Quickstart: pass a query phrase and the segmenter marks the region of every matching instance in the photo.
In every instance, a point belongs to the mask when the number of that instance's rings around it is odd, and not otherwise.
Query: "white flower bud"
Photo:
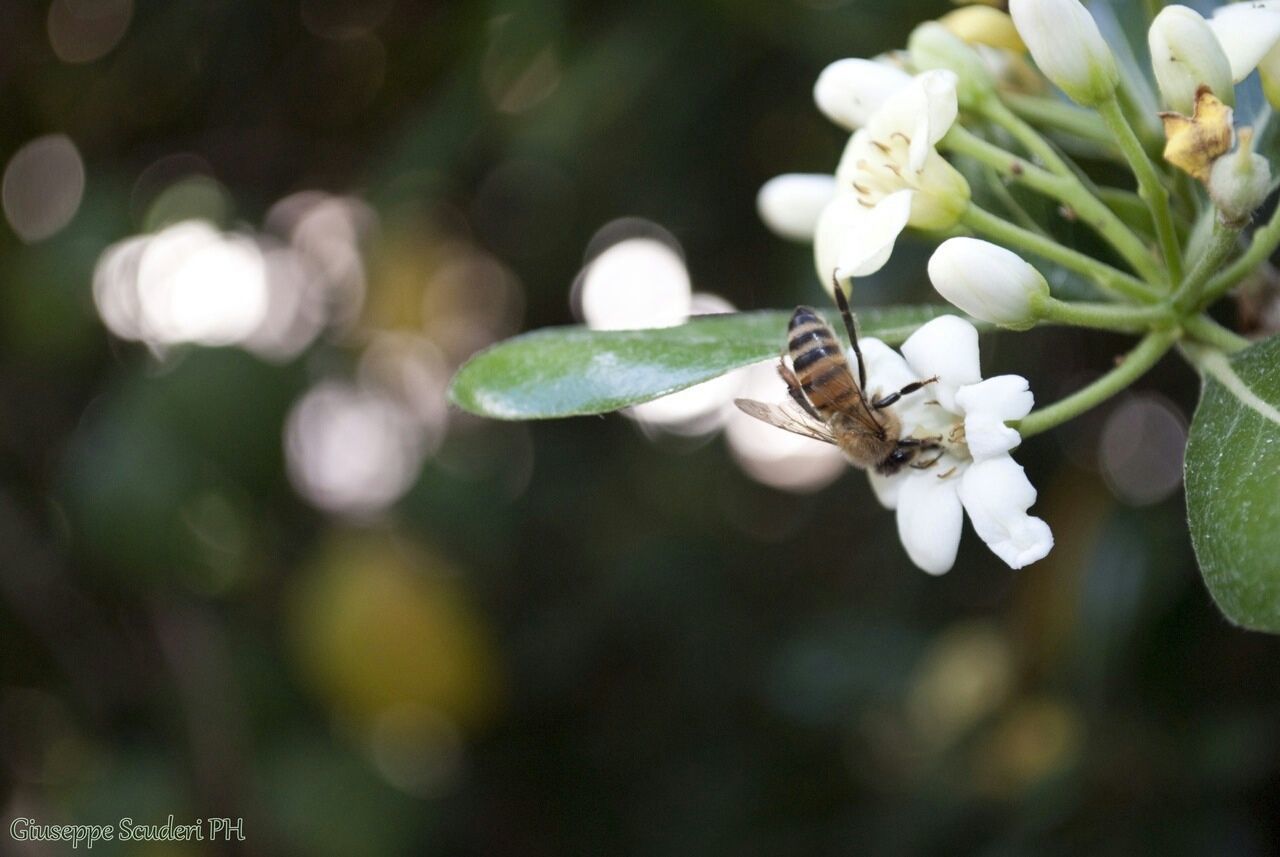
[[[822,71],[815,85],[814,97],[818,107],[832,121],[850,130],[861,128],[884,102],[912,81],[912,77],[903,70],[885,62],[857,58],[841,60],[831,64]]]
[[[1157,16],[1147,33],[1154,72],[1165,104],[1174,111],[1187,115],[1192,113],[1198,88],[1205,84],[1225,104],[1234,104],[1234,94],[1231,64],[1208,22],[1197,12],[1185,6],[1175,5],[1164,8]]]
[[[773,232],[785,238],[800,241],[809,241],[813,240],[819,216],[825,207],[835,197],[836,185],[834,176],[827,174],[788,174],[775,177],[762,186],[757,197],[757,209],[762,220]]]
[[[973,317],[1013,329],[1026,329],[1034,325],[1038,317],[1034,302],[1037,296],[1048,296],[1049,289],[1044,277],[1032,266],[1016,254],[1000,246],[974,238],[960,237],[944,241],[934,253],[928,264],[928,272],[935,289],[947,300]]]
[[[1078,0],[1010,0],[1010,13],[1018,31],[1041,71],[1070,97],[1079,103],[1089,107],[1110,99],[1120,81],[1114,57],[1091,15]]]
[[[1232,226],[1239,226],[1245,223],[1266,198],[1270,190],[1271,172],[1266,158],[1254,152],[1252,146],[1252,129],[1242,128],[1238,133],[1239,143],[1235,151],[1219,158],[1212,166],[1208,183],[1208,191],[1224,222]]]
[[[957,97],[960,106],[969,109],[975,107],[994,91],[995,84],[990,70],[976,51],[941,23],[930,21],[917,26],[908,39],[908,49],[913,66],[919,71],[946,69],[953,71],[957,76]]]

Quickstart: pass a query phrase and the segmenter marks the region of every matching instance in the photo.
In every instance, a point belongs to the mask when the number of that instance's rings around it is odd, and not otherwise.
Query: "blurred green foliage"
[[[1179,496],[1130,506],[1098,467],[1105,412],[1029,444],[1022,455],[1059,542],[1048,561],[1012,574],[967,538],[956,571],[935,581],[912,570],[864,481],[851,474],[817,495],[787,495],[750,482],[717,441],[649,440],[619,417],[509,426],[452,417],[451,432],[392,511],[352,520],[314,510],[290,487],[282,435],[289,410],[316,380],[347,377],[373,331],[432,328],[416,311],[446,247],[463,243],[501,260],[522,282],[525,328],[570,322],[568,294],[594,231],[628,214],[660,222],[682,242],[696,284],[750,310],[823,300],[805,250],[772,239],[754,218],[754,191],[778,171],[830,169],[843,141],[810,104],[811,82],[826,61],[902,45],[912,24],[945,4],[868,0],[364,2],[136,2],[119,43],[91,62],[61,60],[49,22],[86,1],[0,6],[0,159],[41,134],[66,133],[85,160],[85,197],[69,226],[34,245],[0,230],[0,795],[3,853],[41,853],[8,840],[7,822],[20,815],[45,823],[244,817],[243,854],[1265,854],[1280,851],[1280,641],[1232,629],[1216,614],[1195,573]],[[225,227],[258,223],[285,194],[315,188],[364,197],[380,219],[366,249],[369,291],[360,323],[279,364],[230,348],[175,347],[159,355],[107,333],[92,301],[93,265],[107,245],[163,221],[202,212]],[[984,343],[988,371],[1017,366],[1045,401],[1106,366],[1118,343],[1059,330]],[[921,247],[860,288],[864,304],[925,298]],[[177,154],[226,191],[155,213]],[[1193,403],[1194,378],[1171,362],[1143,382],[1184,415]],[[431,330],[453,364],[479,344]],[[144,853],[222,853],[227,846],[172,845]]]

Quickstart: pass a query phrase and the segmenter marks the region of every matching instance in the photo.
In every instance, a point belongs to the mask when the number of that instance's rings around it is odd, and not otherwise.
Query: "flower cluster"
[[[813,94],[819,110],[851,134],[832,175],[782,175],[764,185],[757,200],[761,217],[778,235],[811,243],[820,283],[851,292],[853,280],[883,268],[907,229],[943,238],[928,264],[929,280],[940,295],[972,318],[1014,331],[1057,322],[1146,335],[1118,367],[1069,399],[1034,413],[1026,381],[1014,375],[980,381],[975,327],[954,316],[921,327],[897,353],[872,338],[861,343],[871,396],[934,375],[939,381],[895,404],[904,438],[945,437],[944,451],[934,466],[870,477],[879,499],[896,510],[901,538],[914,563],[935,574],[949,569],[954,559],[963,507],[983,541],[1014,569],[1044,557],[1053,542],[1046,523],[1026,513],[1036,493],[1009,453],[1026,436],[1050,428],[1124,389],[1183,336],[1219,346],[1233,341],[1201,312],[1243,275],[1240,266],[1221,271],[1271,187],[1270,163],[1256,150],[1253,129],[1235,127],[1235,86],[1258,68],[1266,96],[1280,103],[1280,0],[1227,4],[1207,19],[1187,6],[1168,6],[1149,22],[1152,82],[1136,81],[1111,52],[1102,27],[1079,0],[1010,0],[1008,14],[988,5],[967,6],[916,28],[903,51],[836,61],[820,73]],[[1095,231],[1115,256],[1114,262],[1064,244],[1019,205],[1013,190],[1047,196],[1066,215]],[[1110,188],[1104,196],[1066,153],[1080,147],[1131,169],[1138,192]],[[1085,277],[1108,302],[1063,301],[1051,294],[1043,265],[1052,264]],[[1166,112],[1143,116],[1134,106],[1133,87],[1148,86]],[[981,207],[991,195],[974,193],[995,175],[1005,215]],[[1153,142],[1164,147],[1163,163],[1149,158]],[[1199,179],[1199,185],[1177,180],[1177,170]]]

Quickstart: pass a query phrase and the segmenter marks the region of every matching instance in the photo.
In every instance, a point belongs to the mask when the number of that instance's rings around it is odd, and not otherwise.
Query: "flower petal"
[[[903,357],[878,338],[870,337],[859,337],[859,343],[865,363],[868,391],[873,395],[878,392],[886,392],[898,389],[914,380],[915,376]]]
[[[896,518],[899,537],[909,557],[920,568],[930,574],[937,575],[947,572],[954,564],[960,540],[963,519],[962,506],[957,492],[958,482],[955,478],[941,479],[931,471],[914,471],[894,477],[902,482],[899,493]]]
[[[840,239],[836,276],[842,281],[852,277],[865,276],[880,270],[891,256],[897,239],[908,223],[916,190],[904,189],[888,195],[870,209],[863,208],[855,197],[854,204],[861,209],[861,215],[855,219],[855,227]]]
[[[869,120],[867,129],[875,140],[886,140],[896,135],[905,135],[910,142],[908,169],[917,172],[922,169],[930,149],[947,133],[957,117],[958,107],[956,90],[957,78],[951,70],[937,69],[918,74],[911,83],[883,104]]]
[[[903,479],[897,476],[891,477],[882,475],[873,469],[867,469],[867,475],[873,492],[881,506],[886,509],[896,509],[898,505],[898,499]]]
[[[814,239],[814,253],[815,269],[820,282],[830,294],[832,287],[832,279],[837,270],[844,241],[861,227],[861,221],[866,211],[852,192],[839,191],[836,195],[823,209],[816,224]]]
[[[826,174],[787,174],[775,177],[762,186],[757,197],[757,207],[760,217],[771,230],[782,237],[800,241],[813,241],[820,214],[836,194],[836,185],[834,177]]]
[[[928,123],[926,136],[929,146],[936,145],[948,132],[956,120],[958,113],[957,89],[958,83],[957,75],[953,71],[942,69],[925,72],[918,77],[926,98],[926,112]]]
[[[930,386],[937,400],[948,411],[956,412],[955,395],[957,388],[981,380],[977,332],[971,322],[953,315],[945,315],[926,323],[907,339],[901,350],[911,368],[921,380],[937,376],[938,382]]]
[[[1249,75],[1262,59],[1280,40],[1280,3],[1274,2],[1254,2],[1225,5],[1215,10],[1209,24],[1230,62],[1232,78],[1237,83]]]
[[[1012,568],[1019,569],[1044,557],[1053,546],[1053,537],[1049,527],[1042,519],[1025,514],[1028,507],[1035,502],[1037,494],[1021,467],[1008,454],[973,463],[961,477],[958,495],[977,533],[993,552]]]
[[[868,337],[859,339],[866,366],[868,399],[873,399],[885,396],[921,379],[902,356],[878,339]],[[901,421],[901,437],[946,435],[955,421],[954,417],[932,402],[934,398],[931,385],[923,390],[905,397],[891,407]]]
[[[858,58],[840,60],[826,67],[819,76],[814,88],[814,98],[820,110],[834,122],[850,130],[863,127],[874,113],[893,95],[911,82],[911,76],[904,71],[887,63]]]
[[[1026,379],[1015,375],[1003,375],[987,379],[977,384],[963,386],[956,391],[955,402],[964,417],[966,440],[972,458],[976,461],[1007,453],[1020,444],[1021,438],[1017,431],[1005,425],[1006,421],[1020,419],[1029,413],[1035,401]]]

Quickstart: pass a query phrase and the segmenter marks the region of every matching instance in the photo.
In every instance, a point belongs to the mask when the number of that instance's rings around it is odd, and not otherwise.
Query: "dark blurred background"
[[[1047,560],[1015,574],[967,532],[956,569],[936,580],[913,569],[861,475],[823,466],[779,489],[795,471],[726,442],[717,413],[689,424],[633,415],[536,424],[487,423],[444,407],[450,373],[474,350],[524,329],[574,322],[570,293],[591,253],[638,234],[666,246],[695,288],[746,310],[824,301],[806,249],[771,237],[755,217],[755,190],[774,173],[832,170],[844,139],[811,105],[811,84],[826,62],[901,46],[914,22],[950,7],[902,0],[519,0],[443,3],[396,0],[59,0],[0,3],[0,162],[4,163],[0,259],[0,854],[67,854],[70,845],[11,842],[13,817],[49,824],[244,818],[243,844],[95,845],[96,854],[402,855],[1280,854],[1280,643],[1228,627],[1200,585],[1184,524],[1178,460],[1196,390],[1192,372],[1172,359],[1115,403],[1020,450],[1058,544]],[[1105,369],[1124,341],[1057,330],[983,340],[985,370],[1018,370],[1048,402]],[[910,245],[856,297],[862,305],[928,299],[924,244]]]

